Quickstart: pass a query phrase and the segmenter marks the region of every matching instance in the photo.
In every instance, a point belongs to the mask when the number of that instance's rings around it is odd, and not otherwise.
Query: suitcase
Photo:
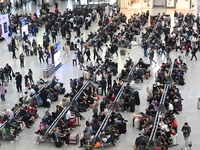
[[[123,134],[126,133],[126,123],[124,122],[119,122],[121,123],[117,123],[118,131],[119,129],[119,134]]]
[[[136,118],[134,120],[134,127],[137,129],[139,129],[140,125],[140,119]]]
[[[74,43],[72,41],[70,44],[70,50],[74,50]]]
[[[198,100],[197,104],[197,108],[200,109],[200,102]]]
[[[130,44],[129,43],[128,48],[131,49],[132,45]]]
[[[31,49],[30,54],[32,57],[33,55],[33,51]]]
[[[6,80],[3,81],[4,86],[8,86],[8,81]]]
[[[98,88],[97,89],[97,93],[98,95],[102,95],[102,88],[100,87]]]
[[[178,145],[177,138],[178,135],[177,134],[175,135],[170,136],[172,137],[172,142],[173,146],[174,146]]]
[[[145,76],[146,79],[150,78],[149,77],[149,73],[146,73]]]
[[[8,44],[8,51],[12,51],[12,45],[10,44]]]
[[[85,150],[92,150],[93,148],[93,144],[91,140],[86,140],[85,143]]]
[[[124,50],[120,50],[120,54],[123,56],[126,55],[126,51]]]
[[[176,107],[177,107],[177,111],[182,111],[182,104],[180,103],[178,103]]]
[[[69,139],[69,143],[72,144],[77,144],[79,141],[79,137],[78,133],[72,133],[71,135],[70,133]]]
[[[134,102],[130,102],[129,104],[130,108],[130,112],[134,112],[135,110],[135,103]]]
[[[140,92],[136,91],[134,92],[135,102],[136,105],[140,105],[140,102],[139,93]]]
[[[162,147],[155,147],[155,150],[162,150]]]
[[[138,150],[146,150],[146,145],[139,145],[138,148]]]
[[[75,119],[71,118],[73,119],[70,119],[70,126],[71,128],[75,128]]]
[[[61,148],[62,146],[62,141],[60,139],[56,139],[55,144],[55,145],[57,148]]]

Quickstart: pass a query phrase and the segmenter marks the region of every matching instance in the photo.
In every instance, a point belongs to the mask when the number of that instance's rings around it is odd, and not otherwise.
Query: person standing
[[[56,43],[56,31],[54,29],[52,32],[52,42],[55,43]]]
[[[111,88],[112,86],[112,76],[110,72],[108,72],[107,79],[108,87]]]
[[[50,54],[48,50],[45,50],[45,54],[46,58],[45,56],[47,65],[49,65],[48,59],[50,58]]]
[[[2,83],[0,86],[0,88],[1,100],[4,101],[5,101],[5,95],[7,91],[3,85]]]
[[[72,55],[72,60],[73,66],[77,66],[77,55],[75,51]]]
[[[181,51],[181,54],[179,56],[179,60],[181,64],[184,62],[185,58],[183,51]]]
[[[67,43],[65,43],[64,50],[65,51],[64,56],[68,55],[69,49],[69,47]]]
[[[84,69],[84,64],[83,66],[84,62],[84,57],[81,52],[80,57],[80,61],[79,59],[80,66],[80,70]]]
[[[103,76],[101,82],[100,80],[100,85],[102,89],[102,94],[103,96],[103,91],[106,97],[106,91],[107,83],[104,77]]]
[[[22,91],[22,76],[19,71],[18,73],[17,71],[16,75],[16,79],[15,77],[16,83],[16,87],[18,92],[21,91]]]
[[[194,56],[197,61],[197,59],[196,54],[198,50],[196,46],[193,46],[192,55],[191,59],[190,60],[191,62]]]
[[[144,55],[146,58],[148,54],[147,51],[148,46],[146,40],[143,44],[144,54]]]
[[[22,67],[20,68],[25,67],[24,64],[24,59],[25,57],[23,53],[21,53],[19,57],[20,63],[20,67]]]
[[[156,65],[156,63],[153,58],[154,58],[154,49],[152,47],[149,52],[150,65],[151,63],[152,65],[152,60]]]
[[[183,132],[183,135],[185,143],[185,148],[187,148],[188,144],[188,140],[191,132],[191,128],[186,121],[183,126],[181,131]]]

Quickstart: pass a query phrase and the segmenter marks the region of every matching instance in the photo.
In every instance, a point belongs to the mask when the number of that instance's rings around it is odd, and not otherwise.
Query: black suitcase
[[[120,50],[120,54],[123,56],[124,55],[126,55],[126,51],[124,50]]]
[[[70,50],[74,50],[74,43],[72,41],[70,44]]]
[[[134,112],[135,110],[135,105],[134,101],[130,101],[132,102],[129,102],[130,110],[130,112]]]
[[[33,56],[33,51],[30,51],[30,55]]]
[[[88,26],[89,25],[85,24],[85,30],[88,30]]]
[[[119,134],[123,134],[126,133],[126,123],[124,122],[119,123],[117,124],[119,132]]]
[[[12,45],[10,44],[8,44],[8,50],[11,51],[12,51]]]
[[[60,139],[56,139],[55,144],[55,145],[57,148],[61,148],[62,147],[62,143]]]
[[[106,109],[106,104],[103,100],[100,104],[100,111],[103,112],[104,110],[105,107]]]
[[[136,105],[140,105],[140,102],[139,93],[140,92],[136,91],[134,92],[135,102]]]
[[[131,49],[132,45],[130,44],[129,43],[128,48]]]

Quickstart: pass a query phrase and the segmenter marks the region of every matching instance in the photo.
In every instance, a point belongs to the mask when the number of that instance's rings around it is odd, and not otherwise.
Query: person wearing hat
[[[185,149],[187,149],[188,144],[188,140],[191,132],[191,128],[186,121],[183,126],[181,131],[183,132],[183,135],[185,143]]]
[[[84,130],[83,133],[82,138],[80,140],[80,144],[79,148],[83,147],[83,143],[84,144],[86,140],[90,140],[91,136],[91,134],[86,130]]]

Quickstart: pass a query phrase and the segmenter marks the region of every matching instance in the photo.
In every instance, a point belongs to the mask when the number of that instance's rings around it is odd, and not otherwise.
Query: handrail
[[[151,142],[155,140],[155,137],[158,126],[160,122],[160,117],[159,117],[161,113],[161,111],[157,111],[155,119],[153,125],[153,130],[152,128],[151,134],[148,141],[147,146],[149,146]],[[159,107],[162,105],[164,105],[165,100],[168,90],[170,86],[170,84],[168,83],[164,85],[164,87],[160,102]],[[168,76],[170,77],[172,73],[173,69],[174,63],[172,63],[168,72]]]
[[[124,88],[127,84],[127,82],[125,82],[122,86],[118,92],[117,96],[116,97],[112,106],[105,117],[101,125],[96,133],[94,137],[96,138],[99,137],[99,134],[101,130],[105,128],[107,122],[110,117],[111,114],[114,109],[113,105],[114,107],[114,103],[116,103],[121,96],[122,92],[124,89]]]
[[[52,83],[53,79],[51,81],[47,81],[49,82],[43,87],[35,94],[33,94],[35,95],[30,98],[31,100],[39,95],[42,90],[47,87]],[[29,104],[23,104],[13,115],[9,117],[9,120],[13,119],[15,115],[18,115],[20,113],[21,109],[27,105]],[[0,131],[4,128],[6,123],[7,123],[7,119],[0,127]]]
[[[70,108],[70,106],[65,106],[61,112],[50,126],[46,131],[44,135],[46,138],[48,134],[49,133],[53,130],[56,125],[58,121]],[[85,88],[89,86],[91,83],[90,81],[87,81],[81,88],[73,98],[71,101],[71,104],[78,99],[81,94]]]

